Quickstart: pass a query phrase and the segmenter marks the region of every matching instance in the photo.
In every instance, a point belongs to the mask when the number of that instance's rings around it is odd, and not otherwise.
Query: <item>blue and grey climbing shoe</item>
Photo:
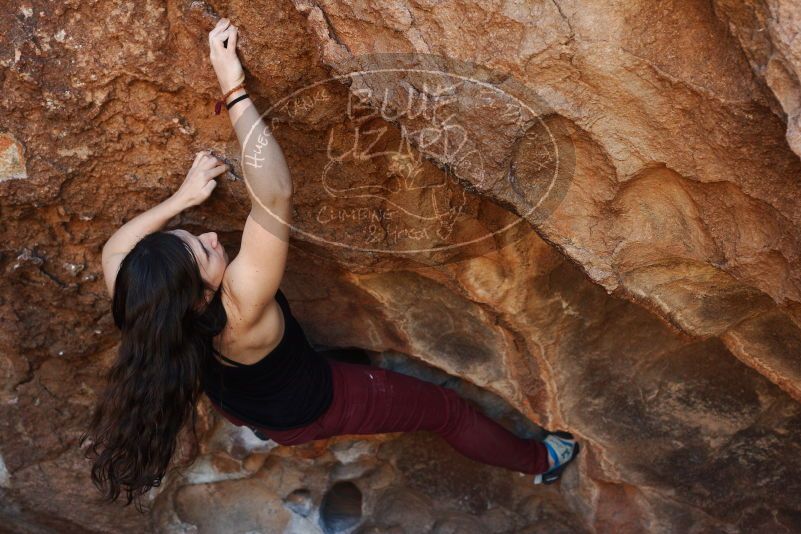
[[[559,480],[563,471],[568,464],[575,459],[578,454],[580,449],[579,444],[570,433],[562,431],[548,432],[543,442],[552,461],[552,466],[545,472],[534,476],[533,484],[551,484]]]

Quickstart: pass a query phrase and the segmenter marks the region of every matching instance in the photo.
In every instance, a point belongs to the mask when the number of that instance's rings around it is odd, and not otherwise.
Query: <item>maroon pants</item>
[[[214,405],[217,410],[235,425],[248,427],[282,445],[294,445],[338,435],[358,435],[425,430],[437,433],[461,454],[479,462],[529,474],[542,473],[548,469],[547,451],[543,443],[536,440],[520,438],[473,407],[471,403],[451,389],[433,384],[414,377],[379,367],[330,360],[333,372],[333,400],[331,406],[318,419],[303,427],[286,430],[276,430],[247,424]]]

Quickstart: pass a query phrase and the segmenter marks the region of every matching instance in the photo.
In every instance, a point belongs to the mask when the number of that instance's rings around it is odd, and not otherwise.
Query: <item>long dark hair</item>
[[[87,431],[80,438],[81,445],[88,436],[92,441],[85,457],[95,459],[91,472],[92,483],[103,493],[103,501],[114,502],[123,489],[126,493],[128,507],[135,498],[137,511],[143,512],[140,497],[162,482],[179,440],[179,433],[187,421],[191,422],[190,449],[183,462],[177,462],[174,468],[182,470],[193,462],[199,450],[196,428],[197,416],[196,404],[202,392],[203,374],[212,350],[212,338],[221,332],[227,321],[219,289],[206,306],[204,299],[205,289],[214,290],[202,278],[197,260],[189,244],[174,234],[159,230],[142,238],[122,260],[115,282],[112,307],[114,322],[122,333],[117,357],[106,373],[106,389],[99,399]]]

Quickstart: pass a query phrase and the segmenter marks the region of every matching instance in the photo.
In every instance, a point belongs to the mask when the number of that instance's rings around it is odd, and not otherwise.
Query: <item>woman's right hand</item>
[[[222,18],[209,33],[210,59],[222,91],[224,93],[235,87],[243,75],[243,69],[236,52],[237,38],[237,28],[226,18]],[[227,47],[222,43],[228,38]]]

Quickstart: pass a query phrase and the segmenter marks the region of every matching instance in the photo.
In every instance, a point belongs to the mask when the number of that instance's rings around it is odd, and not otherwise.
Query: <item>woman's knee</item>
[[[459,433],[470,418],[473,409],[472,405],[468,400],[461,396],[454,390],[441,386],[441,390],[446,400],[446,416],[442,425],[438,432],[445,435]]]

